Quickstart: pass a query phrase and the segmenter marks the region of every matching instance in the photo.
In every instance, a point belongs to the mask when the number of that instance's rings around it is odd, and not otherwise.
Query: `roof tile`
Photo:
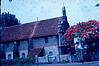
[[[9,27],[7,27],[2,30],[1,37],[1,42],[5,42],[9,41],[20,40],[31,38],[41,37],[44,36],[57,35],[58,29],[58,22],[61,17],[56,17],[58,18],[54,18],[45,20],[38,21],[36,22],[26,23],[28,24],[17,25]]]

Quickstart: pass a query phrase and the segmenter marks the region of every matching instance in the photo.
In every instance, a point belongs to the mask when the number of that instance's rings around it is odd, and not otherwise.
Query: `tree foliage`
[[[77,25],[72,26],[66,30],[65,35],[64,33],[64,38],[67,40],[71,40],[74,33],[78,33],[76,32],[80,33],[80,37],[83,38],[87,38],[85,39],[89,38],[89,33],[93,34],[93,36],[99,38],[99,33],[98,35],[96,31],[99,29],[99,22],[94,20],[90,20],[87,22],[78,23]]]
[[[82,41],[81,45],[83,46],[83,49],[85,45],[87,45],[86,52],[83,53],[85,53],[84,56],[84,60],[88,61],[93,60],[99,60],[99,54],[98,56],[99,50],[99,22],[94,20],[90,20],[87,22],[78,23],[77,25],[72,26],[66,30],[65,34],[64,35],[65,40],[64,43],[65,46],[69,45],[69,49],[70,47],[72,49],[73,47],[75,51],[74,37],[75,33],[77,34],[78,32],[80,36],[78,37],[80,37]]]
[[[18,20],[14,14],[6,13],[2,13],[0,16],[0,26],[5,27],[7,27],[20,24]]]

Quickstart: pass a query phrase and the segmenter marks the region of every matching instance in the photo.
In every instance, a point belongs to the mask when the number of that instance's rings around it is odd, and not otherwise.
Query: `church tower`
[[[69,28],[69,24],[67,19],[65,6],[63,6],[62,9],[62,18],[63,24],[62,22],[63,31],[63,35],[68,28]]]
[[[59,46],[61,46],[63,42],[64,39],[63,38],[65,32],[69,27],[69,22],[68,24],[66,13],[65,6],[63,6],[62,9],[62,19],[63,20],[59,21],[58,26],[58,32],[59,42]]]

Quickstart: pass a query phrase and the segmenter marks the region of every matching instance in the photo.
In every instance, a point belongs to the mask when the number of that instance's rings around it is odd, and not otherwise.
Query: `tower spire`
[[[63,4],[62,11],[63,16],[66,16],[66,10],[64,5]]]
[[[63,25],[62,23],[63,29],[63,35],[67,29],[68,27],[69,29],[69,24],[67,19],[65,6],[63,4],[62,11],[62,15]]]

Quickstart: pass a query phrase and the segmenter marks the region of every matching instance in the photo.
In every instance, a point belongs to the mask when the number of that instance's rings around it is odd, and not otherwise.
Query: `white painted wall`
[[[12,42],[8,44],[8,47],[6,43],[5,45],[5,52],[13,52],[13,50],[14,42]]]
[[[58,51],[58,46],[50,46],[43,48],[45,49],[45,53],[48,55],[51,50],[53,53],[53,55],[58,55],[59,54]]]
[[[13,50],[14,42],[12,42],[8,44],[8,47],[6,43],[5,45],[5,51],[6,59],[8,59],[8,55],[11,54],[11,59],[13,59]]]
[[[11,59],[13,59],[13,52],[7,52],[5,53],[6,55],[6,59],[8,59],[8,55],[11,54]]]
[[[48,37],[48,43],[45,43],[45,39],[43,38],[41,38],[33,39],[33,42],[34,48],[41,47],[45,47],[45,49],[48,56],[49,51],[54,51],[52,52],[56,54],[53,55],[57,55],[58,53],[58,49],[57,44],[58,46],[58,41],[56,36],[50,36],[52,37]],[[24,41],[21,41],[19,46],[19,50],[20,58],[22,58],[22,53],[25,53],[25,57],[27,57],[28,53],[28,43],[25,39]],[[10,42],[12,43],[9,43],[8,48],[6,44],[5,46],[6,59],[8,59],[8,57],[7,57],[10,52],[12,57],[14,56],[13,55],[13,50],[14,42]],[[13,59],[14,58],[12,58],[12,59]]]
[[[21,59],[22,57],[22,53],[25,53],[25,59],[27,57],[28,53],[28,45],[27,41],[21,41],[19,47],[19,54]],[[11,59],[13,59],[13,52],[14,42],[10,42],[12,43],[9,43],[8,47],[6,43],[5,47],[6,59],[8,59],[8,54],[11,54]]]
[[[22,58],[22,53],[25,53],[25,58],[27,58],[28,54],[28,50],[19,50],[20,58]]]
[[[26,41],[20,41],[19,51],[20,50],[28,50],[28,42]]]
[[[47,46],[49,47],[44,47],[46,55],[47,56],[39,57],[38,58],[38,62],[51,62],[52,60],[52,62],[56,62],[59,61],[59,55],[58,50],[58,46]],[[49,51],[50,52],[53,52],[53,55],[51,56],[49,56]],[[49,61],[48,60],[48,56],[49,58]],[[55,58],[56,56],[56,60]]]
[[[22,53],[25,53],[25,59],[27,57],[28,53],[28,42],[26,41],[21,41],[20,43],[19,50],[20,58],[22,58]]]
[[[46,56],[42,56],[44,57],[38,57],[38,62],[41,62],[39,63],[44,62],[48,62],[48,57]]]
[[[67,14],[68,20],[71,26],[72,25],[73,25],[79,22],[86,21],[91,20],[89,19],[94,19],[99,21],[99,7],[94,6],[98,3],[99,3],[99,0],[12,0],[12,2],[9,2],[9,0],[1,0],[1,12],[9,12],[15,14],[17,17],[21,22],[22,23],[30,22],[32,21],[36,21],[38,16],[38,20],[42,20],[50,18],[57,17],[62,15],[62,7],[64,2],[64,6],[65,4]]]
[[[58,45],[58,40],[56,36],[50,36],[52,37],[48,37],[48,43],[45,43],[45,38],[43,37],[44,38],[39,38],[33,39],[33,46],[36,47],[42,47],[51,46]]]
[[[48,58],[49,57],[49,62],[59,61],[59,57],[58,46],[51,46],[43,48],[45,49],[46,57]],[[49,56],[49,51],[50,52],[54,53],[53,54],[52,56]],[[56,60],[55,58],[56,56]]]

